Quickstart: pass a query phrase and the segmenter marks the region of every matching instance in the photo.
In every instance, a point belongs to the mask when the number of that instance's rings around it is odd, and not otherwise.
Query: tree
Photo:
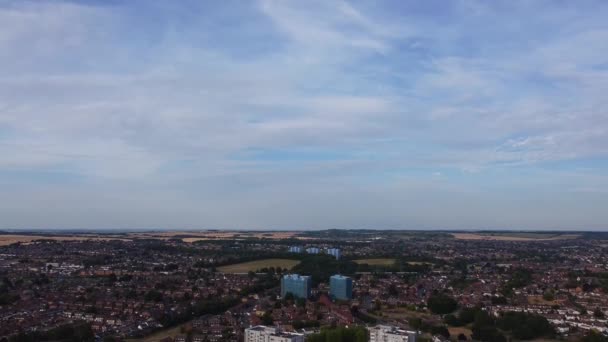
[[[586,335],[581,339],[581,342],[608,342],[608,337],[605,336],[601,334],[596,331],[592,330]]]
[[[482,341],[488,341],[493,342],[506,341],[505,337],[501,334],[495,326],[495,322],[493,318],[486,312],[482,310],[478,310],[475,314],[474,322],[472,329],[472,339]]]
[[[306,299],[302,298],[298,298],[296,301],[296,306],[302,308],[304,308],[306,305]]]
[[[459,313],[458,318],[462,325],[465,325],[474,322],[477,312],[482,311],[480,307],[476,307],[472,308],[463,308]]]
[[[146,301],[150,301],[159,302],[163,300],[163,294],[160,292],[156,290],[150,290],[144,296],[144,298]]]
[[[364,327],[352,327],[348,328],[344,327],[336,327],[334,328],[323,328],[319,333],[315,334],[308,335],[306,339],[307,342],[367,342],[367,333]]]
[[[605,315],[604,314],[599,307],[596,307],[593,313],[594,317],[597,318],[604,318]]]
[[[492,304],[497,305],[503,305],[507,304],[507,299],[503,296],[492,296],[491,300]]]
[[[520,312],[505,312],[497,321],[497,326],[504,331],[510,331],[513,336],[514,337],[521,340],[527,340],[542,337],[552,337],[555,333],[553,326],[549,323],[545,317],[539,315]]]
[[[472,329],[472,339],[485,342],[507,342],[505,336],[500,333],[496,327],[490,326],[478,327],[474,326]]]
[[[416,330],[420,330],[422,326],[422,319],[418,317],[412,317],[410,318],[409,318],[408,322],[411,327]]]
[[[444,326],[432,326],[430,329],[431,334],[436,335],[440,335],[448,339],[450,336],[449,330]]]
[[[397,288],[395,284],[390,284],[388,290],[389,295],[394,297],[398,296],[399,293]]]
[[[462,326],[463,324],[460,320],[459,318],[452,314],[449,314],[444,317],[444,322],[449,325],[455,327]]]
[[[262,315],[261,320],[263,324],[269,326],[273,324],[274,322],[270,311],[267,311]]]
[[[451,297],[445,294],[434,294],[428,299],[427,304],[428,307],[433,313],[442,315],[451,313],[455,311],[458,307],[458,303]]]

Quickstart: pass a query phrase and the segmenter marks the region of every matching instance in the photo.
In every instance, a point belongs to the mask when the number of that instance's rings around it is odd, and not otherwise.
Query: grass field
[[[264,260],[259,260],[224,266],[218,267],[218,271],[225,273],[246,273],[250,271],[256,271],[266,267],[267,268],[272,267],[276,268],[278,267],[288,269],[290,269],[299,264],[299,260],[281,259],[262,259]]]
[[[371,266],[390,266],[394,264],[395,263],[395,259],[389,258],[379,258],[375,259],[364,259],[354,260],[355,263],[360,264],[367,264]]]
[[[577,234],[544,233],[513,232],[514,233],[452,233],[455,239],[470,240],[480,240],[503,241],[547,241],[558,240],[575,239],[581,236]]]
[[[386,308],[381,309],[382,317],[393,319],[402,320],[407,320],[411,318],[420,318],[426,320],[433,320],[434,318],[433,316],[423,312],[409,310],[406,308],[400,307],[390,309]]]

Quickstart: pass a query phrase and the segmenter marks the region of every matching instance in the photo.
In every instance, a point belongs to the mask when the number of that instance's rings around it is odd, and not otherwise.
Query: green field
[[[395,259],[389,258],[378,258],[374,259],[364,259],[354,260],[355,263],[360,264],[367,264],[371,266],[389,266],[394,265],[395,261]]]
[[[254,272],[263,268],[269,268],[271,267],[285,269],[291,269],[301,262],[297,260],[285,259],[263,259],[254,261],[218,267],[218,271],[225,273],[246,273],[250,271],[254,271]]]

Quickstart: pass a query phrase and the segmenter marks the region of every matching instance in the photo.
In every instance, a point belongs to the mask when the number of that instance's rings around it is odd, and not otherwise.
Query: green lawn
[[[263,259],[254,261],[218,267],[218,271],[225,273],[246,273],[250,271],[254,271],[254,272],[263,268],[269,268],[271,267],[285,269],[291,269],[301,262],[297,260],[285,259]]]
[[[394,265],[395,261],[395,259],[389,258],[378,258],[374,259],[364,259],[354,260],[355,263],[360,264],[367,264],[371,266],[389,266]]]

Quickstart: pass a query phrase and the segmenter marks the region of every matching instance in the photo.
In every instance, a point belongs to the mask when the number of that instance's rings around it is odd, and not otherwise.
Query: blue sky
[[[608,229],[608,4],[604,1],[331,1],[47,0],[0,0],[0,228],[200,228],[311,229],[334,228],[474,229]]]

